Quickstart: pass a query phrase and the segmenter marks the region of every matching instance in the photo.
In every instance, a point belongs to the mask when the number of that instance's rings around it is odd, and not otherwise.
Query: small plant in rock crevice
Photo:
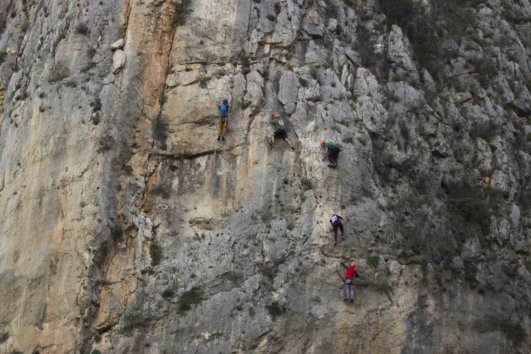
[[[379,264],[380,260],[381,259],[377,256],[369,256],[367,259],[367,265],[368,265],[373,268],[377,268]]]
[[[494,138],[500,135],[501,131],[501,126],[495,122],[489,121],[486,123],[479,123],[473,124],[471,128],[469,134],[472,139],[481,138],[488,142]]]
[[[160,184],[162,185],[158,185],[153,191],[154,194],[164,199],[169,199],[171,196],[171,192],[170,194],[169,188],[164,185]]]
[[[182,314],[183,313],[191,309],[193,305],[200,304],[203,300],[203,293],[200,288],[195,287],[188,291],[182,294],[178,302],[178,312]]]
[[[240,283],[243,279],[243,277],[242,273],[231,271],[227,273],[226,274],[227,278],[231,281],[236,283]]]
[[[114,141],[115,142],[113,137],[109,135],[104,135],[106,136],[101,137],[98,143],[97,153],[102,153],[111,150],[114,145]]]
[[[95,113],[101,110],[102,106],[101,101],[99,97],[96,97],[95,100],[90,103],[90,105]]]
[[[319,69],[315,66],[311,66],[309,70],[309,73],[310,75],[313,79],[318,81],[319,79]]]
[[[155,120],[153,123],[153,139],[160,144],[160,148],[163,150],[166,150],[167,146],[166,142],[168,134],[168,125],[164,116],[159,115]]]
[[[378,57],[374,49],[374,45],[371,32],[363,26],[361,24],[357,29],[357,37],[355,49],[357,50],[363,65],[369,67],[374,66],[377,62]]]
[[[49,83],[53,83],[59,81],[60,81],[66,78],[70,75],[70,69],[63,63],[58,62],[54,65],[50,71],[48,78]]]
[[[94,112],[91,116],[91,121],[94,125],[98,125],[100,123],[101,119],[100,113],[98,112]]]
[[[193,12],[192,7],[191,9],[192,0],[184,0],[180,2],[174,2],[174,11],[172,21],[173,25],[177,27],[182,26],[185,24],[190,14],[194,13]]]
[[[274,321],[285,312],[285,308],[282,305],[275,301],[273,301],[270,305],[266,306],[270,315]]]
[[[150,249],[150,255],[152,262],[152,266],[157,266],[161,262],[163,255],[162,248],[154,241],[153,241],[150,246],[149,251]]]
[[[86,53],[88,58],[92,59],[97,54],[97,50],[94,48],[89,48]]]
[[[90,31],[88,25],[84,23],[79,23],[75,28],[75,33],[82,35],[86,35],[90,33]]]
[[[278,2],[275,2],[274,6],[275,12],[276,15],[280,14],[280,13],[282,9],[282,7],[280,1],[276,1]]]
[[[122,226],[118,224],[115,224],[110,227],[110,233],[113,240],[117,241],[121,239],[124,231],[123,230]]]
[[[161,294],[161,295],[164,299],[168,299],[174,296],[174,291],[172,289],[168,288],[164,290]]]
[[[128,312],[123,316],[121,321],[122,325],[122,332],[128,333],[136,329],[143,328],[147,326],[150,323],[142,313],[138,311]]]
[[[161,108],[167,103],[168,99],[168,97],[165,91],[162,91],[159,100],[159,104]]]
[[[329,2],[328,4],[327,2],[324,12],[324,14],[327,19],[334,19],[338,18],[339,10],[339,8],[334,4]]]
[[[7,56],[7,53],[5,52],[0,52],[0,65],[3,64]]]
[[[343,143],[348,144],[353,144],[354,140],[353,136],[351,135],[346,135],[342,140]]]
[[[274,216],[273,215],[272,211],[268,208],[266,209],[264,209],[261,213],[260,211],[260,216],[263,223],[267,224],[271,222],[272,221]]]
[[[476,264],[476,261],[471,259],[464,259],[463,262],[463,267],[464,279],[472,286],[470,287],[475,287],[477,284],[476,275],[478,271],[478,268]]]
[[[313,188],[311,180],[308,178],[302,178],[301,181],[301,186],[304,191],[307,191],[312,189]]]
[[[263,264],[259,266],[259,269],[263,276],[269,280],[269,281],[273,281],[276,276],[276,268],[273,266],[268,266],[267,264]]]

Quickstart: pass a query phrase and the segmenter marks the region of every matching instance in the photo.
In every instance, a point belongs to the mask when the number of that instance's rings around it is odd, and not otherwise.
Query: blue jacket
[[[220,116],[225,118],[228,117],[228,114],[230,106],[229,105],[221,104],[222,105],[218,105],[218,109]]]

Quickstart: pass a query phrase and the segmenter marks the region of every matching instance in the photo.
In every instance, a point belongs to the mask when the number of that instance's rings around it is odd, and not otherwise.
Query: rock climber
[[[340,216],[336,214],[332,214],[329,220],[330,223],[333,229],[334,241],[334,246],[336,246],[337,242],[338,229],[339,230],[341,231],[341,238],[343,241],[344,237],[344,227],[341,221],[343,218]]]
[[[225,136],[227,132],[228,126],[228,115],[230,107],[228,101],[229,103],[228,99],[223,99],[221,103],[218,106],[219,115],[220,119],[219,121],[218,136],[217,140],[220,141],[220,140],[225,141]]]
[[[276,139],[281,139],[285,141],[291,148],[293,150],[295,150],[294,146],[291,143],[288,139],[288,137],[287,132],[285,128],[285,124],[281,117],[280,113],[276,113],[272,115],[271,122],[274,132],[273,130],[272,138],[269,145],[272,145]]]
[[[344,301],[349,301],[353,304],[354,294],[354,279],[360,277],[356,269],[356,263],[353,261],[348,265],[344,263],[339,263],[346,269],[344,277]]]
[[[320,144],[321,148],[324,152],[324,154],[323,161],[327,159],[330,163],[327,165],[330,167],[337,167],[337,162],[340,151],[340,149],[334,142],[330,141],[324,142],[326,141],[320,141]]]

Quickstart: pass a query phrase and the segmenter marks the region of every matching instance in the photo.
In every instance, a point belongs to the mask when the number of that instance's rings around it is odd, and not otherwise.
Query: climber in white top
[[[343,218],[340,216],[336,214],[332,214],[329,221],[333,229],[334,239],[334,247],[337,243],[337,238],[338,230],[342,231],[341,232],[341,238],[343,241],[344,237],[344,227],[341,221]]]
[[[273,133],[271,138],[270,145],[272,145],[276,139],[281,139],[285,141],[291,148],[292,150],[296,150],[295,149],[291,142],[289,141],[286,129],[285,128],[285,124],[281,117],[282,116],[278,113],[274,113],[276,114],[273,114],[271,120],[271,124],[273,128]]]

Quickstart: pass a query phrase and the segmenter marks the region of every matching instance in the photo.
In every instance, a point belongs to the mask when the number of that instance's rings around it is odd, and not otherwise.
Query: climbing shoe
[[[225,137],[224,136],[220,138],[222,139],[220,140],[225,141]]]
[[[218,136],[217,139],[219,142],[221,138],[221,136]]]

